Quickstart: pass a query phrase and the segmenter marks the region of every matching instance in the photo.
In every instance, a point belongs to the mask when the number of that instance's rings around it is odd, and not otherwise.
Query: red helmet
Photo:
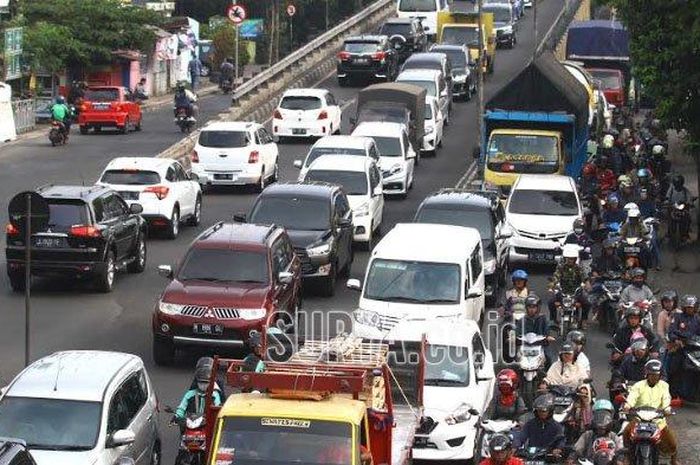
[[[583,175],[586,176],[595,176],[596,172],[596,168],[595,165],[591,163],[588,163],[583,166]]]
[[[498,386],[500,392],[504,393],[509,394],[516,390],[518,386],[519,380],[517,373],[511,369],[504,369],[498,372],[497,378],[497,382]]]

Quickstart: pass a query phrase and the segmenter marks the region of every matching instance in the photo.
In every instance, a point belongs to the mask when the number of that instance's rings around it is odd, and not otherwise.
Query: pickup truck
[[[478,13],[455,12],[443,11],[438,13],[438,30],[437,43],[448,45],[466,45],[469,49],[471,58],[478,63],[479,57],[479,17]],[[494,14],[483,12],[482,17],[483,29],[482,33],[483,53],[483,61],[482,65],[484,72],[492,73],[494,69],[496,50],[496,31],[494,25]]]

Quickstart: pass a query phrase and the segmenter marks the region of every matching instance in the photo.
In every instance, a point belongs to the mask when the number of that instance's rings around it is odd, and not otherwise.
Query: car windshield
[[[615,71],[611,70],[607,70],[589,69],[589,73],[591,74],[593,78],[599,81],[603,90],[614,89],[620,89],[622,86],[621,80],[619,74]]]
[[[308,154],[305,162],[305,166],[310,166],[310,164],[318,158],[324,155],[346,155],[367,156],[366,150],[362,149],[358,149],[339,147],[313,147]]]
[[[401,138],[396,137],[372,136],[382,157],[401,157],[403,156],[401,144]]]
[[[467,347],[461,347],[429,344],[425,353],[425,385],[445,385],[468,386],[470,374],[469,352]]]
[[[553,191],[522,189],[517,189],[512,192],[509,207],[509,213],[551,216],[573,216],[578,215],[578,211],[576,197],[574,193],[570,191]]]
[[[69,231],[72,225],[84,225],[88,223],[89,216],[87,206],[84,202],[80,201],[62,200],[56,200],[52,199],[48,202],[49,206],[50,216],[48,226],[51,232],[60,233],[65,233]]]
[[[107,170],[103,175],[100,181],[107,184],[126,185],[149,185],[158,184],[161,180],[160,176],[157,172],[140,170]]]
[[[454,75],[456,71],[464,73],[464,68],[468,67],[467,66],[467,58],[466,54],[462,51],[453,49],[445,50],[437,48],[430,51],[444,53],[448,58],[452,66],[452,71]]]
[[[380,34],[389,36],[390,37],[394,35],[401,35],[406,37],[411,35],[411,25],[403,23],[385,23],[380,30]]]
[[[484,8],[484,12],[489,13],[493,13],[494,18],[494,22],[503,23],[509,23],[511,20],[511,11],[510,7],[505,7],[490,6]]]
[[[199,143],[202,147],[217,148],[240,148],[248,146],[249,140],[248,142],[247,132],[243,131],[229,131],[208,130],[200,132]]]
[[[450,225],[474,228],[478,231],[482,239],[492,240],[494,235],[494,226],[492,221],[492,215],[489,210],[485,209],[469,208],[465,206],[437,205],[426,204],[417,213],[414,221],[418,223],[424,223]]]
[[[235,282],[243,283],[268,284],[268,262],[264,252],[241,251],[223,248],[212,249],[196,248],[191,249],[178,273],[179,281],[197,280],[228,283]]]
[[[119,100],[119,91],[116,89],[86,89],[84,97],[86,101],[93,102],[113,102]]]
[[[225,417],[221,430],[216,457],[218,463],[234,463],[238,465],[253,465],[271,464],[284,465],[292,463],[298,465],[346,465],[352,463],[352,426],[348,423],[310,419],[262,417]]]
[[[365,172],[344,171],[334,170],[319,170],[313,169],[308,171],[304,179],[306,181],[320,181],[342,186],[348,195],[366,195],[368,192],[368,187],[367,176]]]
[[[479,39],[478,28],[472,27],[451,27],[445,26],[442,31],[442,43],[452,45],[457,45],[478,46]]]
[[[555,136],[532,135],[504,134],[493,134],[490,139],[487,151],[489,162],[501,163],[506,162],[537,163],[557,163],[559,159],[558,140]]]
[[[435,0],[400,0],[399,6],[398,10],[403,11],[412,12],[410,11],[419,12],[429,12],[436,11],[436,4]]]
[[[330,201],[324,198],[302,197],[288,196],[290,197],[264,196],[256,203],[250,218],[250,223],[265,224],[279,224],[290,230],[314,230],[323,231],[330,229]]]
[[[280,109],[291,110],[313,110],[320,109],[322,105],[321,99],[317,97],[307,96],[288,96],[283,98],[280,104]]]
[[[414,80],[398,78],[397,82],[414,85],[426,89],[427,95],[433,97],[437,96],[437,90],[436,85],[434,81],[422,80]]]
[[[347,52],[355,54],[367,54],[376,52],[381,50],[380,44],[376,42],[345,42],[344,49]]]
[[[7,396],[0,403],[0,437],[11,437],[23,439],[29,448],[43,450],[90,450],[94,448],[99,434],[102,406],[100,402],[75,401],[69,400],[19,397]]]
[[[422,304],[430,303],[437,304],[453,304],[459,302],[461,289],[460,282],[460,267],[456,264],[378,259],[374,259],[371,264],[366,284],[364,298],[392,302],[402,302]]]

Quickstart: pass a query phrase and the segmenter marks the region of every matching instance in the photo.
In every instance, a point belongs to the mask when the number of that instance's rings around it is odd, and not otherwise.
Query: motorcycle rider
[[[552,288],[559,286],[560,290],[557,291],[550,300],[548,305],[550,314],[550,320],[554,322],[557,318],[557,311],[562,303],[563,294],[574,295],[576,302],[581,308],[582,327],[585,329],[587,322],[590,304],[584,294],[583,290],[577,290],[585,284],[586,278],[583,268],[577,263],[579,256],[579,247],[572,244],[568,244],[563,247],[562,258],[564,259],[558,264],[551,281]]]
[[[559,351],[559,359],[551,365],[543,381],[549,385],[563,385],[574,389],[579,387],[588,377],[584,370],[579,366],[574,363],[574,349],[572,343],[564,342]]]
[[[480,465],[524,465],[522,459],[513,456],[513,439],[509,434],[501,433],[497,433],[489,440],[489,453],[490,457],[483,459],[480,463]]]
[[[666,201],[672,206],[676,204],[687,205],[691,204],[692,198],[691,193],[684,185],[685,180],[683,176],[677,173],[672,180],[672,184],[669,188],[666,194]],[[683,222],[681,230],[685,232],[684,239],[688,239],[690,231],[690,214],[683,215]]]
[[[177,110],[183,107],[186,111],[186,114],[189,119],[193,120],[195,119],[197,96],[185,86],[184,82],[181,81],[176,84],[176,90],[174,96],[174,102],[175,114],[177,117]]]
[[[516,439],[517,447],[532,447],[551,450],[552,455],[556,457],[561,457],[565,442],[565,439],[563,427],[553,419],[554,403],[554,396],[551,394],[544,394],[537,397],[533,404],[533,408],[535,416],[525,424]]]
[[[623,205],[628,204],[626,203],[636,202],[637,196],[634,186],[633,181],[630,176],[626,175],[622,175],[618,177],[619,194],[620,202]]]
[[[52,120],[59,123],[62,131],[65,136],[66,140],[69,138],[72,119],[72,112],[69,106],[67,105],[64,97],[59,95],[56,99],[55,104],[51,108]]]
[[[225,58],[221,65],[220,70],[221,74],[220,81],[220,87],[224,87],[223,86],[224,81],[228,81],[233,84],[234,73],[235,75],[235,69],[233,64],[233,60],[229,58]]]
[[[211,375],[211,367],[204,365],[196,369],[195,374],[196,387],[189,389],[184,395],[180,403],[175,412],[173,421],[176,422],[183,420],[190,414],[203,415],[205,410],[206,394],[208,388]],[[221,395],[219,390],[215,387],[212,393],[212,405],[217,406],[221,406]]]
[[[646,273],[643,268],[635,268],[630,271],[629,276],[631,283],[623,289],[620,295],[620,302],[621,308],[624,308],[625,304],[635,303],[645,301],[655,302],[654,292],[646,285]]]
[[[566,340],[572,344],[574,349],[574,362],[585,374],[588,379],[591,375],[591,368],[589,359],[583,351],[587,341],[585,333],[579,330],[572,330],[567,335]]]
[[[613,191],[617,188],[617,183],[615,173],[609,168],[609,158],[607,155],[603,155],[598,158],[597,181],[599,188],[602,193],[607,193]]]
[[[580,183],[580,189],[582,196],[586,198],[593,197],[597,195],[599,186],[597,176],[597,168],[595,164],[591,163],[586,163],[582,169],[582,177]]]
[[[659,360],[653,359],[647,362],[645,366],[645,379],[634,384],[631,388],[623,408],[624,413],[634,408],[646,407],[664,411],[667,415],[671,413],[671,397],[668,384],[661,379],[662,364]],[[667,423],[665,418],[656,420],[656,425],[662,433],[657,447],[662,454],[671,456],[671,465],[678,465],[677,452],[677,438]],[[623,432],[624,443],[628,449],[631,444],[631,435],[637,424],[636,420],[632,419]]]
[[[632,207],[627,212],[627,220],[622,225],[620,229],[620,236],[622,240],[630,237],[634,237],[648,239],[650,232],[647,226],[641,220],[641,213],[639,209]]]
[[[614,415],[615,411],[611,401],[604,399],[600,399],[595,402],[592,409],[592,414],[591,429],[583,433],[578,439],[572,448],[581,456],[585,458],[592,459],[595,450],[594,447],[596,440],[602,439],[611,441],[615,446],[615,450],[623,448],[622,438],[612,431],[614,423]]]
[[[644,379],[644,365],[650,360],[648,342],[645,338],[641,337],[633,340],[630,346],[630,353],[625,354],[619,367],[618,370],[619,375],[625,379],[629,384],[633,384]]]
[[[519,323],[516,327],[516,335],[521,336],[531,333],[547,337],[546,342],[543,347],[546,360],[546,366],[549,367],[553,359],[549,342],[553,342],[557,339],[550,334],[550,325],[545,315],[540,314],[540,308],[541,300],[538,295],[531,293],[525,300],[526,312],[525,316],[521,319]]]
[[[681,296],[679,304],[682,312],[673,315],[669,330],[669,338],[677,349],[681,349],[676,351],[670,364],[671,369],[674,374],[674,380],[680,379],[679,393],[681,398],[686,399],[690,399],[697,388],[698,380],[697,372],[690,370],[684,370],[683,363],[685,342],[694,336],[700,336],[700,320],[697,315],[698,305],[698,299],[697,295],[688,294]],[[682,372],[681,376],[678,375]]]
[[[620,200],[618,194],[613,192],[608,195],[607,199],[602,215],[602,219],[604,223],[615,223],[622,224],[626,219],[626,213],[620,206]]]
[[[505,292],[505,301],[503,306],[504,312],[504,316],[507,318],[512,315],[511,307],[514,302],[520,300],[524,300],[529,294],[527,286],[528,280],[528,276],[527,272],[521,269],[515,269],[511,275],[511,279],[514,287]]]
[[[618,241],[613,238],[606,238],[602,244],[602,253],[593,261],[592,268],[592,275],[595,277],[604,276],[608,274],[613,274],[622,273],[624,269],[624,264],[616,252]]]
[[[673,317],[678,313],[683,313],[678,307],[678,293],[672,289],[665,291],[661,296],[660,301],[661,305],[661,309],[657,316],[657,321],[655,330],[660,342],[660,349],[661,359],[664,364],[664,370],[669,373],[667,349],[670,343],[669,334],[670,325]],[[673,382],[669,379],[669,383],[673,387]]]
[[[522,415],[528,411],[524,401],[518,392],[519,377],[513,369],[506,368],[501,370],[497,375],[497,390],[489,406],[486,418],[500,420],[506,419],[517,422]]]
[[[571,244],[578,245],[581,249],[579,255],[581,259],[586,259],[590,258],[590,248],[592,244],[592,240],[585,230],[585,223],[583,219],[578,218],[574,220],[572,232],[567,235],[563,244]]]
[[[651,328],[642,324],[642,312],[637,306],[633,306],[626,309],[625,314],[625,320],[618,328],[613,337],[613,344],[621,353],[614,352],[612,356],[614,361],[619,361],[628,350],[633,339],[640,337],[644,337],[648,342],[649,350],[654,357],[658,356],[659,344],[658,339]]]
[[[243,370],[258,373],[265,371],[264,356],[264,352],[261,333],[256,330],[251,330],[249,336],[248,345],[250,349],[250,353],[243,359]]]

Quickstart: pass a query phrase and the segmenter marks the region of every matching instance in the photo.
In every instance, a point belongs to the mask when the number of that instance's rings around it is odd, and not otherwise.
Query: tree
[[[646,0],[641,8],[638,0],[609,0],[628,29],[630,36],[630,51],[636,77],[643,85],[646,91],[657,103],[656,114],[668,128],[684,131],[686,147],[689,154],[695,158],[697,174],[700,174],[700,59],[700,9],[694,6],[695,2],[684,0]],[[698,226],[700,232],[700,209],[698,209]]]
[[[214,30],[212,37],[212,43],[214,50],[213,63],[217,71],[225,58],[234,58],[236,49],[235,45],[236,41],[236,35],[235,28],[229,24],[225,24]],[[243,40],[239,40],[239,69],[249,61],[249,56]]]

